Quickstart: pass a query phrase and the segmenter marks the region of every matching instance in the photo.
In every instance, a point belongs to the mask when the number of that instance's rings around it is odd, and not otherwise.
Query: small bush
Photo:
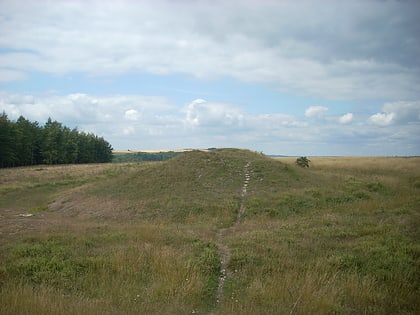
[[[310,160],[306,157],[299,157],[298,159],[297,157],[296,164],[304,168],[307,167],[309,167]]]

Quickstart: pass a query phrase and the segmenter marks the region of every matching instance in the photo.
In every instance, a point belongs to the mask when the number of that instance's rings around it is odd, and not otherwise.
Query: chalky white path
[[[241,197],[240,206],[238,210],[236,220],[233,225],[227,228],[219,229],[216,240],[217,245],[220,259],[220,274],[218,282],[218,288],[216,298],[216,303],[219,304],[222,300],[224,289],[224,285],[226,280],[231,274],[227,267],[229,262],[230,256],[230,251],[229,247],[225,243],[225,235],[241,223],[241,220],[246,208],[246,198],[248,185],[251,177],[250,162],[247,162],[244,167],[244,180],[241,192]]]

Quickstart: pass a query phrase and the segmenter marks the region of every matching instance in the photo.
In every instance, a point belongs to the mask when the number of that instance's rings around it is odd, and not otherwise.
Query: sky
[[[420,1],[410,0],[402,1],[364,0],[346,1],[314,0],[308,1],[233,0],[215,1],[193,0],[86,1],[0,0],[0,112],[4,111],[12,121],[20,116],[44,124],[49,117],[79,131],[91,132],[105,138],[117,150],[144,150],[222,147],[245,148],[267,154],[317,156],[339,155],[352,156],[420,156]]]

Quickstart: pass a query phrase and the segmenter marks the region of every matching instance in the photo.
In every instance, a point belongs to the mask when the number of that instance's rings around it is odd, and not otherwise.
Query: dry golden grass
[[[30,167],[4,168],[0,170],[0,184],[3,189],[6,186],[17,186],[21,185],[34,184],[42,182],[56,181],[66,179],[90,178],[103,173],[111,168],[115,167],[115,165],[105,164],[85,164],[79,165],[42,165]]]
[[[271,159],[248,151],[223,150],[212,152],[192,152],[168,161],[159,163],[90,165],[24,168],[0,170],[0,261],[0,314],[7,314],[328,314],[420,314],[419,292],[420,236],[420,179],[419,158],[313,158],[310,169],[300,169],[292,158]],[[245,202],[247,207],[241,222],[224,233],[223,244],[230,249],[229,276],[226,280],[221,304],[215,302],[220,264],[216,239],[219,229],[234,225],[240,201],[244,164],[249,161],[251,177]],[[33,213],[33,217],[19,217],[20,213]]]

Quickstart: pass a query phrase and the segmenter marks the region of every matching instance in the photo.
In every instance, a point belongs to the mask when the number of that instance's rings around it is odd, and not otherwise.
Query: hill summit
[[[130,164],[130,167],[121,167],[121,171],[116,175],[102,181],[84,192],[86,199],[97,199],[98,209],[94,212],[98,215],[110,215],[121,218],[130,217],[155,219],[159,217],[171,220],[197,219],[197,216],[213,220],[217,218],[223,222],[232,221],[238,209],[244,178],[244,166],[249,163],[253,176],[257,176],[260,182],[265,178],[279,176],[283,178],[289,178],[282,163],[259,153],[240,149],[217,149],[208,151],[190,151],[169,160],[160,162]],[[275,175],[280,171],[284,175]],[[94,202],[90,202],[90,208]],[[84,211],[80,208],[79,213]]]

